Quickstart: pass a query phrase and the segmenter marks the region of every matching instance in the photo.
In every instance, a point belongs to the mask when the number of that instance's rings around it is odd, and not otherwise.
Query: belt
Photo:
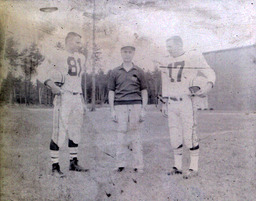
[[[72,95],[83,95],[83,93],[76,92],[72,92]]]
[[[169,99],[173,101],[180,101],[184,100],[180,97],[163,97]]]

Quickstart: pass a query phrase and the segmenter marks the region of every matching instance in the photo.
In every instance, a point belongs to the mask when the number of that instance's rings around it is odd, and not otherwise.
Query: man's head
[[[123,46],[121,49],[121,55],[124,62],[132,62],[133,56],[134,58],[135,51],[135,47],[131,46]]]
[[[66,37],[65,40],[65,42],[67,50],[73,53],[75,52],[79,52],[81,50],[82,46],[81,39],[81,35],[78,34],[74,32],[69,32]]]
[[[183,42],[180,36],[174,36],[170,37],[170,38],[166,40],[166,44],[167,50],[171,56],[176,57],[183,53]]]

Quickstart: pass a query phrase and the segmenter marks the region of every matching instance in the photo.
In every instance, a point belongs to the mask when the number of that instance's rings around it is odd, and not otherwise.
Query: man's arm
[[[143,70],[141,70],[140,79],[141,96],[142,100],[142,106],[140,114],[140,122],[143,122],[144,121],[145,113],[145,108],[148,103],[148,99],[147,84],[146,78]]]
[[[206,87],[204,89],[200,90],[195,94],[198,95],[206,95],[213,87],[215,83],[216,79],[216,75],[214,71],[208,64],[204,58],[202,54],[201,62],[200,60],[202,66],[204,66],[204,69],[201,69],[200,72],[205,75],[208,81]]]
[[[115,81],[115,77],[113,71],[111,71],[109,72],[108,87],[109,92],[108,97],[108,99],[111,111],[114,111],[114,106],[115,92],[115,88],[116,86]]]
[[[57,72],[54,66],[54,65],[49,58],[45,58],[45,59],[42,64],[38,67],[37,72],[37,79],[43,84],[49,88],[50,88],[53,94],[57,94],[57,95],[61,94],[62,91],[60,87],[57,86],[54,82],[52,78]]]
[[[53,81],[49,79],[50,80],[47,80],[43,83],[50,88],[53,94],[54,94],[58,95],[62,93],[62,92],[61,88],[56,85]]]
[[[162,71],[164,70],[161,70],[160,83],[161,83],[160,88],[160,95],[161,99],[159,99],[161,102],[161,108],[160,110],[163,116],[166,118],[168,117],[168,99],[164,98],[163,95],[165,95],[164,90],[163,92],[164,86],[164,84],[167,84],[163,82],[163,73]]]
[[[108,98],[111,111],[114,111],[114,102],[115,92],[111,90],[109,90]]]
[[[113,71],[111,71],[109,72],[108,87],[109,92],[108,96],[109,106],[110,104],[111,116],[113,121],[116,122],[118,121],[117,118],[115,111],[114,105],[115,93],[115,86],[116,88],[115,77]]]
[[[145,109],[145,108],[148,103],[148,94],[147,89],[145,89],[141,91],[142,97],[142,108]]]
[[[204,68],[205,69],[201,69],[200,72],[204,74],[208,80],[208,82],[212,84],[212,88],[215,83],[216,79],[216,75],[214,71],[208,64],[204,58],[202,54],[201,63],[201,64]]]
[[[211,87],[212,89],[215,83],[216,77],[215,73],[211,67],[210,69],[209,65],[202,73],[206,76],[208,80],[208,84],[211,84]]]
[[[110,107],[112,120],[117,123],[118,121],[114,107],[114,104],[115,92],[111,90],[109,90],[108,98]]]
[[[147,89],[143,89],[142,91],[141,89],[142,103],[142,107],[140,113],[140,120],[138,121],[142,122],[144,121],[145,113],[145,108],[148,102],[148,94]]]

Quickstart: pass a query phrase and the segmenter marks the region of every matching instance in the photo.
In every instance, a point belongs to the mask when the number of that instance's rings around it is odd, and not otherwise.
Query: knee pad
[[[50,150],[55,151],[59,151],[59,146],[52,140],[51,139],[50,146]]]
[[[68,147],[78,147],[78,144],[74,143],[73,141],[69,139],[68,143]]]
[[[189,149],[192,150],[190,151],[197,150],[199,149],[199,145],[196,146]]]

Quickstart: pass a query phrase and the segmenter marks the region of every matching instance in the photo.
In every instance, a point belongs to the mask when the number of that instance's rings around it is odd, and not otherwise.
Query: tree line
[[[6,61],[8,61],[10,68],[8,69],[8,73],[6,77],[2,82],[0,92],[0,103],[5,104],[9,103],[14,104],[39,105],[45,105],[52,106],[54,96],[49,88],[48,88],[42,83],[37,80],[35,84],[31,80],[32,76],[36,74],[38,66],[44,61],[45,57],[40,51],[37,45],[33,43],[27,47],[21,50],[18,50],[17,43],[13,38],[9,38],[6,43],[5,56]],[[100,50],[98,47],[97,55],[93,57],[97,60],[96,62],[98,70],[95,74],[95,104],[103,104],[108,103],[108,89],[107,85],[111,70],[105,73],[100,67]],[[145,72],[145,74],[148,86],[149,103],[153,104],[157,102],[156,98],[159,94],[161,85],[160,78],[160,72],[156,67],[155,70]],[[93,73],[87,73],[83,75],[83,79],[86,79],[87,102],[91,104],[93,95]],[[87,56],[87,51],[83,50],[84,55]],[[61,46],[57,42],[56,47]]]
[[[3,80],[0,93],[0,100],[1,104],[5,104],[9,103],[14,104],[39,105],[52,105],[54,96],[49,88],[48,88],[38,80],[34,83],[21,76],[15,77],[10,71],[4,80]],[[108,103],[108,89],[107,85],[109,76],[111,72],[105,73],[100,69],[95,76],[96,85],[95,96],[95,100],[96,104],[104,104]],[[156,98],[159,94],[160,90],[160,71],[156,70],[152,72],[145,72],[146,77],[148,85],[149,104],[153,104],[157,102]],[[87,73],[86,76],[87,90],[86,88],[87,94],[87,102],[91,104],[92,98],[92,74]]]

